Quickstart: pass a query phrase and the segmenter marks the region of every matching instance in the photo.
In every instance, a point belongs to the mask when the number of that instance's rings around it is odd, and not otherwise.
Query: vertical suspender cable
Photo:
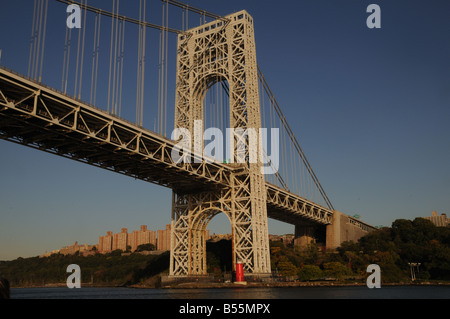
[[[119,117],[121,115],[122,101],[122,96],[123,76],[124,54],[124,48],[125,30],[125,26],[126,24],[124,20],[122,20],[121,42],[120,58],[119,62],[120,68],[120,74],[119,72],[120,80],[120,84],[118,88],[118,102],[119,108],[118,113]]]
[[[31,77],[32,67],[32,61],[34,61],[34,54],[33,56],[35,41],[36,24],[37,16],[38,0],[34,1],[33,13],[32,28],[30,40],[30,49],[29,53],[28,70],[28,77]]]
[[[80,47],[82,30],[78,30],[78,38],[77,51],[76,64],[75,79],[74,92],[73,96],[76,97],[77,97],[78,87],[78,81],[79,69],[80,51]]]
[[[43,7],[43,3],[42,1],[38,1],[38,8],[37,10],[38,14],[36,22],[36,28],[37,26],[35,39],[36,41],[33,50],[33,60],[32,69],[31,73],[32,73],[31,77],[35,80],[37,80],[37,68],[39,57],[40,47],[41,37],[42,25]]]
[[[141,44],[141,38],[140,29],[141,27],[139,23],[138,32],[138,50],[137,67],[137,71],[136,100],[136,125],[139,125],[139,98],[140,94],[139,75],[139,64],[140,60]],[[140,23],[141,23],[141,16],[142,4],[141,0],[139,2],[140,6],[139,7],[139,22]]]
[[[138,37],[138,49],[137,70],[137,75],[136,96],[136,125],[140,125],[140,73],[141,51],[142,42],[141,35],[141,31],[142,13],[142,0],[140,0],[139,3],[139,16]]]
[[[92,59],[91,78],[90,98],[90,104],[93,104],[93,91],[94,81],[95,65],[96,47],[97,35],[98,29],[97,31],[98,24],[97,26],[99,14],[98,13],[95,17],[94,26],[94,35],[93,46]]]
[[[158,117],[157,126],[157,132],[161,134],[160,128],[161,124],[160,126],[161,120],[160,122],[161,110],[161,102],[162,96],[161,92],[162,82],[162,41],[163,31],[161,31],[159,37],[159,47],[158,68],[158,108],[157,119]]]
[[[161,134],[161,122],[162,104],[162,100],[163,98],[162,93],[162,89],[163,69],[163,51],[164,45],[163,47],[164,39],[163,41],[164,33],[163,31],[164,27],[164,16],[165,4],[163,4],[162,7],[162,24],[163,28],[160,33],[159,50],[159,72],[158,77],[159,75],[158,86],[158,130],[157,132]]]
[[[282,113],[280,108],[274,97],[274,96],[269,87],[261,71],[258,66],[258,76],[260,76],[264,84],[264,88],[266,92],[271,100],[279,117],[282,121],[285,128],[290,138],[294,144],[296,150],[300,157],[301,157],[304,164],[309,173],[309,175],[314,183],[326,204],[330,209],[334,210],[334,208],[321,185],[317,177],[312,169],[297,140],[293,134],[291,129],[284,116]]]
[[[67,59],[65,67],[65,72],[64,77],[65,75],[64,82],[64,90],[63,90],[66,95],[67,92],[68,80],[70,61],[71,48],[72,36],[72,29],[70,29],[68,34],[67,51]]]
[[[164,96],[165,98],[164,91],[165,86],[164,88],[165,80],[164,82],[165,74],[165,42],[166,40],[165,35],[166,37],[165,28],[166,24],[165,19],[165,12],[168,8],[168,4],[166,3],[163,7],[163,21],[162,26],[163,24],[162,39],[162,52],[161,50],[162,57],[161,64],[162,62],[161,69],[161,104],[160,125],[160,134],[162,135],[164,131],[163,125],[164,111]]]
[[[146,42],[146,27],[143,25],[139,25],[139,46],[138,69],[138,92],[137,101],[138,99],[137,108],[138,108],[137,113],[137,122],[141,127],[143,124],[143,109],[144,91],[145,69],[145,64]],[[145,22],[146,18],[146,0],[140,0],[140,22]]]
[[[99,14],[98,25],[97,47],[96,50],[96,66],[95,71],[94,88],[94,92],[93,103],[95,106],[96,101],[97,89],[98,71],[99,61],[100,45],[101,31],[101,14]]]
[[[42,80],[43,64],[44,50],[45,46],[46,30],[47,19],[48,5],[48,0],[45,0],[45,13],[44,20],[43,35],[41,51],[40,56],[41,61],[40,61],[39,80],[40,83]]]
[[[112,9],[113,14],[111,20],[111,29],[110,50],[110,57],[109,74],[108,85],[108,89],[107,110],[109,114],[110,110],[112,113],[111,98],[111,81],[113,58],[113,48],[114,30],[115,16],[114,18],[115,6],[115,1],[117,0],[113,0],[113,11]]]
[[[86,21],[87,11],[88,10],[84,9],[84,13],[83,32],[82,42],[81,55],[80,67],[79,86],[78,99],[81,99],[82,77],[83,73],[84,57],[85,38],[86,28]],[[85,5],[87,5],[87,0],[85,0]]]
[[[169,6],[167,2],[165,5],[163,3],[162,10],[163,30],[161,31],[160,40],[160,68],[159,91],[159,104],[159,132],[161,135],[165,135],[166,112],[167,104],[167,50],[168,22],[167,24],[168,16],[168,12]]]
[[[141,59],[142,59],[141,66],[141,86],[140,95],[141,93],[140,102],[141,103],[140,108],[141,113],[140,116],[140,124],[142,127],[143,123],[143,114],[144,96],[145,70],[146,48],[146,26],[142,26],[142,50]],[[146,21],[146,0],[143,0],[143,21]]]
[[[169,5],[167,2],[166,7],[166,23],[165,34],[166,32],[165,41],[166,47],[165,52],[166,56],[165,57],[165,94],[164,115],[164,136],[166,136],[167,120],[167,99],[168,101],[167,94],[167,86],[168,58],[168,29],[169,25],[168,21],[169,17]]]
[[[188,18],[189,10],[186,6],[186,8],[184,8],[185,13],[185,17],[183,27],[183,31],[189,30],[188,29]]]
[[[99,12],[96,16],[95,20],[94,43],[93,53],[92,60],[91,85],[90,103],[95,106],[96,100],[96,93],[98,74],[99,47],[100,43],[101,25],[101,15]]]
[[[63,66],[61,84],[61,91],[65,92],[64,91],[65,75],[66,66],[68,57],[68,42],[69,30],[71,30],[70,28],[66,28],[65,37],[64,51]]]
[[[46,28],[47,17],[48,7],[48,0],[35,0],[33,10],[32,33],[31,31],[30,48],[28,66],[28,77],[29,77],[40,82],[42,81],[43,64],[44,50],[45,46]]]
[[[117,58],[118,54],[117,52],[118,34],[119,22],[120,22],[117,17],[117,13],[115,13],[116,18],[114,40],[114,49],[113,70],[113,77],[112,98],[112,112],[113,114],[117,114],[117,107],[116,94],[117,90],[116,86],[117,78]],[[119,4],[120,0],[117,0],[116,5],[116,12],[118,12]]]

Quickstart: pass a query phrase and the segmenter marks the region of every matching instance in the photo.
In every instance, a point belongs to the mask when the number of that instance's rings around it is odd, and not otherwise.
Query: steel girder
[[[297,224],[311,222],[315,224],[321,224],[325,225],[333,223],[332,222],[333,211],[329,209],[307,200],[295,194],[286,191],[272,184],[267,184],[267,197],[268,213],[269,217],[282,221],[294,224]]]

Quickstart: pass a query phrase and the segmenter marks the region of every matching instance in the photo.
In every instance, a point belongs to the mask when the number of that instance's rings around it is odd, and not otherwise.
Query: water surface
[[[238,288],[194,289],[145,289],[123,288],[90,288],[70,289],[65,287],[53,288],[15,288],[11,289],[11,299],[450,299],[450,286],[388,286],[377,289],[370,289],[364,286],[358,287],[307,287],[273,288]]]

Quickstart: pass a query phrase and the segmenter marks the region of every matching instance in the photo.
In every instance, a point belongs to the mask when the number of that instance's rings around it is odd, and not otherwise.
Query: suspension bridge
[[[87,1],[35,0],[31,25],[30,46],[27,75],[0,66],[0,138],[172,189],[170,276],[206,275],[206,229],[212,218],[222,212],[230,221],[232,231],[233,263],[242,262],[247,275],[266,275],[271,273],[267,217],[295,225],[298,242],[305,245],[314,240],[325,244],[327,248],[336,248],[344,240],[355,240],[375,228],[359,220],[336,211],[306,157],[257,62],[252,16],[244,10],[223,17],[173,0],[160,1],[160,18],[149,17],[149,0],[135,1],[137,18],[122,14],[123,7],[132,6],[116,0],[107,3],[113,8],[92,7]],[[59,19],[50,15],[74,4],[81,9],[80,28],[64,27],[59,39],[49,33],[49,23]],[[231,143],[217,143],[211,158],[205,158],[205,133],[209,127],[225,133],[230,128],[247,134],[232,134],[225,140]],[[44,63],[50,42],[54,48],[59,40],[63,65],[48,65]],[[271,134],[270,150],[260,134],[248,134],[252,129],[258,130],[277,127],[278,134]],[[193,135],[173,136],[174,129],[185,130]],[[189,148],[181,159],[173,157],[180,154],[180,145]],[[255,158],[250,150],[255,145],[259,152]],[[168,123],[168,117],[174,115],[173,129]],[[168,63],[172,54],[176,59],[176,65]],[[167,104],[173,93],[174,107]],[[176,36],[176,47],[172,48],[172,37]],[[68,14],[63,16],[65,24]],[[264,168],[271,168],[266,174]]]

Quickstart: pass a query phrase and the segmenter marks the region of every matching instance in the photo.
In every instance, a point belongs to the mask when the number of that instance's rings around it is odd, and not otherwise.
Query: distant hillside
[[[54,254],[48,257],[43,257],[19,258],[12,261],[6,261],[0,262],[0,276],[8,279],[12,287],[37,286],[62,283],[66,283],[67,277],[71,274],[66,272],[67,266],[71,264],[76,264],[80,266],[81,272],[81,284],[104,285],[118,286],[129,284],[138,283],[141,279],[153,276],[167,270],[169,266],[169,251],[159,255],[144,255],[136,253],[122,256],[122,251],[117,250],[107,254],[97,254],[85,257],[78,254],[70,255]]]
[[[135,252],[124,254],[120,249],[107,254],[96,254],[82,257],[78,252],[73,255],[54,254],[44,257],[18,258],[12,261],[0,261],[0,276],[8,279],[12,287],[22,287],[65,284],[70,273],[65,272],[69,264],[76,264],[80,266],[82,285],[105,286],[120,286],[140,284],[144,283],[151,286],[158,286],[158,279],[153,277],[161,273],[168,273],[171,254],[167,251],[159,255],[146,255]],[[208,272],[220,273],[222,270],[231,271],[231,240],[221,240],[219,242],[207,242]]]

